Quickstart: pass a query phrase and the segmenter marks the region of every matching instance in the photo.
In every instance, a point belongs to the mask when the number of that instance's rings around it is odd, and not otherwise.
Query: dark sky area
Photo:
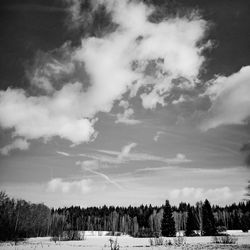
[[[65,42],[69,40],[74,42],[80,38],[79,32],[67,29],[65,19],[67,17],[66,4],[62,4],[62,1],[57,0],[52,1],[4,0],[0,2],[0,28],[1,32],[0,47],[1,52],[0,65],[0,88],[5,89],[9,86],[27,86],[28,84],[24,76],[27,65],[31,65],[38,50],[46,52],[59,47]],[[215,74],[223,74],[228,75],[239,70],[242,66],[250,64],[250,52],[249,48],[250,40],[250,30],[249,26],[250,20],[250,2],[246,0],[222,0],[218,1],[214,0],[177,0],[175,1],[168,1],[170,7],[174,9],[197,8],[200,12],[203,18],[210,21],[211,26],[208,32],[208,37],[215,43],[215,48],[206,52],[208,66],[207,66],[203,76],[208,79]],[[155,0],[154,2],[160,5],[166,1]]]

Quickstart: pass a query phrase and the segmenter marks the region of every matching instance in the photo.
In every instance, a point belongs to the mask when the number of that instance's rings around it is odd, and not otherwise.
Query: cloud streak
[[[70,156],[72,156],[70,154],[62,151],[56,151],[56,153],[61,155],[69,157]]]
[[[118,189],[123,190],[124,188],[119,184],[115,181],[113,180],[108,176],[104,174],[88,168],[83,165],[82,169],[99,176],[103,178],[108,182],[113,185],[117,187]]]
[[[131,143],[129,144],[124,146],[121,151],[101,150],[96,150],[102,154],[81,154],[81,157],[82,156],[97,160],[104,163],[115,164],[122,164],[127,162],[136,161],[152,161],[161,162],[169,164],[180,164],[184,163],[191,162],[191,160],[187,158],[184,154],[178,153],[175,157],[171,158],[167,158],[150,154],[144,153],[131,152],[132,149],[136,147],[137,143]]]

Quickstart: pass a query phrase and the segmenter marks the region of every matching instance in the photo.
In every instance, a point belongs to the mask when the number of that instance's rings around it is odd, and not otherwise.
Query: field
[[[13,243],[15,242],[1,243],[0,250],[54,250],[75,250],[79,249],[88,250],[106,250],[111,249],[110,244],[110,240],[111,238],[114,242],[116,239],[118,243],[121,250],[137,250],[148,249],[157,250],[166,249],[173,250],[184,249],[188,250],[195,249],[223,249],[227,250],[234,249],[250,249],[250,233],[243,233],[240,231],[229,231],[228,233],[234,237],[237,238],[237,242],[234,244],[217,244],[213,243],[213,237],[183,237],[179,238],[179,243],[183,243],[178,245],[178,238],[162,238],[165,243],[170,241],[172,245],[153,246],[150,242],[150,238],[134,238],[126,235],[117,237],[111,236],[98,236],[95,234],[86,234],[85,239],[81,241],[62,241],[58,242],[51,241],[50,237],[36,238],[31,238],[23,242],[19,242],[16,244]],[[154,239],[151,240],[154,242]]]

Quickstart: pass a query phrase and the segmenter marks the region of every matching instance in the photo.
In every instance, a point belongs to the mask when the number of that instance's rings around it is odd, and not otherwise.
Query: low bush
[[[242,223],[241,228],[242,232],[248,232],[248,224],[246,218],[244,221],[242,218],[242,222],[241,225]]]
[[[181,246],[185,244],[186,242],[185,237],[183,236],[178,236],[173,239],[174,241],[174,245],[177,246]]]
[[[119,250],[120,247],[118,243],[117,238],[115,239],[117,240],[113,240],[112,238],[109,239],[110,245],[110,250]]]
[[[68,230],[64,232],[61,240],[64,241],[71,241],[75,240],[74,241],[82,240],[85,238],[83,237],[82,237],[79,231],[72,230]]]
[[[56,243],[58,241],[76,241],[83,240],[85,239],[84,234],[82,236],[81,233],[79,231],[73,230],[66,230],[68,231],[64,231],[61,235],[57,236],[53,236],[51,237],[51,241],[54,241]]]
[[[115,236],[115,232],[114,231],[110,231],[105,235],[108,236]]]
[[[59,237],[57,236],[52,236],[50,239],[50,240],[55,242],[55,244],[58,240],[59,242]]]
[[[238,238],[234,236],[228,235],[224,235],[220,236],[214,236],[213,239],[213,243],[220,244],[235,244],[237,242]]]
[[[228,229],[224,226],[218,226],[216,229],[219,234],[223,232],[226,232],[227,230]]]
[[[134,236],[138,238],[145,238],[152,237],[156,237],[159,235],[156,235],[156,233],[152,231],[148,228],[142,228],[144,229],[139,229],[139,230]]]
[[[150,246],[160,246],[164,245],[164,241],[162,237],[153,237],[155,238],[150,238],[149,241]]]
[[[114,236],[122,236],[122,232],[115,232]]]
[[[192,231],[187,235],[185,236],[192,237],[200,236],[200,234],[194,231]]]
[[[171,240],[166,240],[164,245],[167,246],[172,246],[173,244]]]
[[[15,246],[16,245],[20,242],[24,242],[25,240],[25,238],[15,238],[14,241]]]

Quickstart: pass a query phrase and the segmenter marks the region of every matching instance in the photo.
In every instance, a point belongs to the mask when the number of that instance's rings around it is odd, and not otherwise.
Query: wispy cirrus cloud
[[[100,161],[94,160],[87,160],[85,161],[78,161],[77,160],[76,165],[80,165],[82,170],[85,171],[89,172],[95,175],[99,176],[105,180],[109,183],[115,186],[119,189],[122,190],[123,188],[119,183],[111,178],[106,174],[102,173],[96,170],[100,168]]]
[[[83,167],[83,169],[99,176],[105,179],[108,183],[112,184],[117,187],[117,188],[121,190],[124,189],[119,183],[109,177],[109,176],[98,171],[93,170],[85,167]]]
[[[70,155],[71,157],[71,154],[61,151],[56,151],[56,153],[61,155],[69,157]]]
[[[171,158],[168,158],[146,153],[133,152],[132,150],[137,147],[137,143],[131,142],[121,148],[121,151],[105,150],[97,150],[93,153],[68,154],[67,152],[57,151],[58,154],[68,157],[70,156],[75,157],[83,157],[88,160],[80,161],[78,159],[77,164],[82,164],[87,168],[95,170],[101,168],[108,168],[112,166],[116,166],[134,161],[144,162],[151,161],[164,163],[171,164],[181,164],[191,162],[185,155],[181,153],[177,153],[175,157]]]
[[[150,161],[161,162],[169,164],[179,164],[184,163],[191,162],[191,160],[187,158],[184,154],[178,153],[175,157],[171,158],[167,158],[147,153],[130,152],[132,148],[136,147],[137,143],[130,143],[132,144],[125,145],[122,149],[121,151],[103,150],[98,150],[96,151],[102,154],[83,154],[82,156],[88,157],[93,159],[112,164],[119,164],[128,162],[133,161]]]
[[[84,157],[89,158],[94,160],[91,162],[100,162],[103,164],[107,164],[118,165],[124,163],[129,159],[126,158],[130,155],[130,151],[137,146],[137,143],[133,142],[124,146],[123,146],[120,152],[116,151],[97,150],[96,151],[100,153],[96,153],[80,154],[78,155]],[[87,161],[86,161],[87,163],[89,162]]]

